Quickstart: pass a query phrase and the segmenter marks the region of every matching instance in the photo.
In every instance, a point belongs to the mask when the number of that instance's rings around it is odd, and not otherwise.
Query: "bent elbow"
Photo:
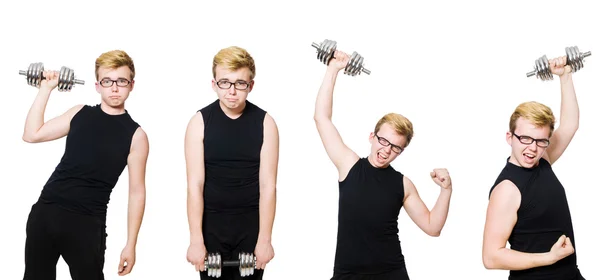
[[[24,133],[22,137],[22,139],[24,142],[31,143],[36,143],[37,141],[37,139],[30,133]]]
[[[482,261],[485,268],[489,270],[496,269],[498,268],[494,258],[492,255],[488,254],[484,254],[482,258]]]

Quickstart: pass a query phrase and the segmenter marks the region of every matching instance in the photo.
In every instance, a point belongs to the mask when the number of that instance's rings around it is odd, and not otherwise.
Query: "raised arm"
[[[278,165],[279,153],[279,135],[277,125],[271,116],[267,114],[264,121],[264,139],[260,157],[259,181],[260,187],[259,210],[259,221],[260,221],[258,238],[255,251],[255,255],[257,260],[256,267],[259,269],[264,269],[266,264],[274,257],[274,251],[272,247],[271,239],[272,231],[276,209],[276,189]]]
[[[47,78],[41,82],[38,93],[28,113],[25,124],[22,138],[25,142],[32,143],[37,143],[55,140],[63,137],[67,135],[70,128],[70,122],[73,117],[84,105],[77,105],[71,108],[62,114],[44,123],[44,116],[47,103],[52,90],[58,85],[58,73],[55,71],[46,71],[42,74]]]
[[[190,235],[190,245],[188,249],[187,256],[188,261],[194,265],[197,271],[204,270],[204,260],[206,252],[202,230],[202,221],[204,206],[204,201],[203,194],[205,178],[204,155],[204,124],[202,115],[199,111],[191,119],[186,130],[185,141],[185,155],[187,179],[187,212]]]
[[[491,194],[487,212],[483,238],[482,257],[485,268],[489,269],[512,270],[523,270],[541,266],[545,266],[550,265],[567,256],[573,253],[574,250],[569,239],[563,236],[555,243],[550,252],[542,253],[526,253],[506,248],[507,241],[517,221],[517,213],[521,200],[521,195],[517,187],[510,181],[504,180],[495,187]]]
[[[440,194],[435,205],[431,211],[430,211],[420,197],[418,192],[412,181],[408,177],[404,176],[404,184],[405,196],[404,207],[408,215],[419,228],[428,235],[436,237],[440,235],[448,216],[450,200],[452,191],[452,184],[451,179],[446,169],[435,169],[430,175],[435,183],[441,187]]]
[[[333,58],[327,67],[326,72],[318,93],[315,108],[314,119],[321,139],[328,156],[336,167],[339,173],[339,181],[344,179],[352,166],[358,159],[358,155],[345,145],[337,129],[334,125],[332,121],[333,92],[338,73],[342,69],[346,66],[349,60],[348,55],[340,51],[336,51]]]
[[[140,126],[133,135],[130,152],[128,159],[129,189],[127,224],[127,240],[126,245],[122,252],[119,267],[119,275],[125,275],[130,273],[135,263],[135,253],[138,236],[144,215],[146,199],[146,185],[145,181],[146,173],[146,165],[149,152],[149,142],[145,132]]]
[[[571,66],[566,66],[566,56],[549,60],[552,73],[560,77],[561,93],[561,98],[560,119],[558,127],[553,134],[550,140],[550,145],[547,149],[544,158],[552,164],[557,161],[567,148],[579,127],[579,108],[572,79]]]

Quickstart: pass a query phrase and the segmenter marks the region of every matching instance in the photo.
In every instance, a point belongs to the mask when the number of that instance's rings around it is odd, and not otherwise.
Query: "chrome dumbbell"
[[[71,90],[74,84],[84,85],[85,81],[76,79],[73,70],[67,67],[63,66],[59,72],[58,83],[57,90],[62,92]],[[28,85],[36,87],[40,85],[41,81],[45,79],[43,75],[44,69],[44,65],[40,62],[35,63],[31,63],[27,70],[20,70],[18,74],[26,76],[27,83]]]
[[[584,58],[591,56],[591,52],[581,53],[576,45],[572,47],[567,47],[565,48],[567,59],[567,65],[571,67],[573,74],[582,68],[583,68]],[[544,55],[535,61],[535,66],[533,71],[527,73],[527,77],[535,76],[540,79],[544,81],[553,80],[553,76],[550,69],[549,62],[548,58]]]
[[[322,42],[318,44],[313,42],[312,46],[317,49],[317,59],[326,65],[328,65],[331,59],[334,58],[334,54],[337,48],[337,42],[332,40],[327,39]],[[350,57],[350,59],[347,65],[344,70],[344,74],[355,76],[360,74],[364,72],[365,74],[370,75],[371,71],[370,71],[363,67],[364,59],[361,55],[354,51]]]
[[[240,276],[244,277],[248,276],[253,275],[256,267],[256,257],[251,253],[245,253],[241,252],[243,253],[239,253],[238,260],[227,260],[223,261],[221,257],[220,253],[209,253],[205,260],[205,267],[207,271],[208,276],[216,278],[220,278],[222,271],[222,267],[239,267]]]

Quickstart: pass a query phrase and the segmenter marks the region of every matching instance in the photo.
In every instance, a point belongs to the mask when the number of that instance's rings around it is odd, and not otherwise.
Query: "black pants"
[[[61,255],[69,268],[72,280],[104,280],[103,270],[105,259],[104,255],[106,248],[106,227],[105,220],[97,217],[79,214],[67,211],[54,204],[46,204],[39,202],[32,206],[26,225],[25,264],[24,280],[56,280],[56,265]]]
[[[239,214],[221,213],[205,213],[203,219],[203,233],[205,245],[207,253],[220,253],[222,260],[238,260],[238,255],[240,252],[249,253],[253,253],[258,239],[259,227],[259,213],[258,210]],[[245,277],[241,277],[238,267],[223,267],[219,278],[209,277],[206,271],[200,273],[200,279],[241,280],[259,280],[263,279],[263,270],[254,270],[254,274]]]
[[[405,267],[393,271],[379,274],[341,274],[335,273],[331,280],[409,280],[409,276]]]

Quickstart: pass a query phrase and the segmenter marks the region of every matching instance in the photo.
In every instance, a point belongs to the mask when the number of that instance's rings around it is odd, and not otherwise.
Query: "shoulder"
[[[520,191],[517,187],[512,181],[508,180],[504,180],[494,186],[490,194],[489,203],[489,209],[502,209],[508,213],[512,213],[513,209],[515,211],[520,208],[521,202],[521,195]]]
[[[91,106],[83,104],[78,104],[74,106],[73,106],[66,111],[65,113],[69,115],[73,116],[79,113],[80,111],[85,110],[92,108]]]
[[[138,127],[135,131],[132,138],[131,148],[132,152],[138,152],[147,154],[149,149],[149,142],[148,137],[146,133],[142,127]]]
[[[490,190],[489,199],[491,200],[495,197],[516,197],[516,196],[520,197],[520,191],[517,185],[511,179],[507,178],[502,180],[498,183],[493,186]]]
[[[204,133],[204,118],[202,112],[198,111],[191,117],[188,123],[186,134],[186,135],[196,137],[203,137]]]

